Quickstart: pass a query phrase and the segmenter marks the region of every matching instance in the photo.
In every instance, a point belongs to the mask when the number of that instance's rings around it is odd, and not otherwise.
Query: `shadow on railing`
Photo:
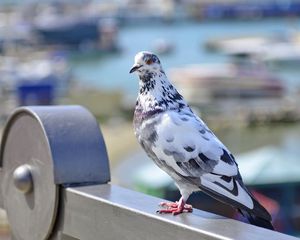
[[[0,159],[1,170],[0,174],[2,189],[0,199],[1,206],[7,211],[8,218],[14,239],[19,240],[67,240],[124,239],[132,240],[139,239],[161,239],[165,240],[186,239],[277,239],[297,239],[293,237],[208,213],[196,209],[192,214],[182,214],[178,216],[155,214],[161,199],[149,196],[109,184],[110,178],[109,164],[104,141],[96,121],[92,115],[84,108],[77,106],[61,106],[59,107],[27,107],[16,110],[9,119],[4,130],[1,144]]]

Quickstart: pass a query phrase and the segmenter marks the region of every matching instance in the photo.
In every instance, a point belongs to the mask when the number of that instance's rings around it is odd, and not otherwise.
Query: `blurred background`
[[[300,54],[300,0],[267,0],[263,1],[231,0],[63,0],[50,1],[17,0],[0,0],[0,133],[8,116],[15,107],[26,105],[79,104],[88,108],[98,119],[106,142],[111,165],[112,182],[133,189],[174,201],[181,197],[170,178],[154,165],[143,152],[134,137],[132,126],[133,113],[138,90],[138,77],[128,73],[136,53],[142,50],[152,51],[159,56],[167,74],[193,108],[232,152],[236,156],[244,181],[272,215],[276,230],[300,237]],[[189,201],[194,207],[244,221],[230,207],[222,205],[202,193],[192,194]],[[9,229],[4,212],[0,212],[0,239],[9,238]]]

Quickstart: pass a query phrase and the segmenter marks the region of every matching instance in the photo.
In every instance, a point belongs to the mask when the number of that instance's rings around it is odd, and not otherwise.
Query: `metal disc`
[[[40,240],[47,239],[50,234],[54,224],[57,211],[58,197],[58,188],[54,183],[53,162],[47,136],[39,119],[31,113],[27,111],[22,110],[13,114],[4,131],[1,154],[3,169],[3,177],[2,192],[4,197],[4,206],[7,211],[8,219],[14,234],[17,239],[30,240]],[[19,169],[20,166],[26,166],[25,172]],[[28,182],[32,178],[32,183]]]

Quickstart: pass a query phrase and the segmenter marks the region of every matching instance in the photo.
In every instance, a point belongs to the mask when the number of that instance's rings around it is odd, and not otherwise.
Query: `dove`
[[[180,200],[176,202],[164,202],[160,204],[161,208],[157,213],[171,213],[175,215],[185,212],[192,212],[192,206],[186,203],[190,195],[194,192],[201,191],[222,202],[228,204],[237,209],[240,213],[246,217],[251,224],[270,229],[274,229],[271,222],[271,217],[267,210],[262,206],[246,187],[239,172],[238,166],[233,155],[208,127],[192,110],[181,94],[176,89],[168,79],[159,59],[155,54],[147,51],[143,51],[136,54],[133,67],[131,68],[130,73],[137,73],[139,80],[139,91],[134,112],[133,126],[136,137],[138,141],[147,154],[154,162],[159,167],[167,173],[175,182],[180,192],[181,196]]]

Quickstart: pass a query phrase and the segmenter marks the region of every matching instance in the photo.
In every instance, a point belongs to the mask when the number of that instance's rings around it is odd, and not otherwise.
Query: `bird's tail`
[[[274,228],[270,220],[268,220],[258,216],[256,216],[245,210],[243,210],[239,209],[240,213],[247,218],[250,224],[261,227],[272,230],[274,230]]]
[[[220,201],[228,204],[238,209],[240,213],[248,219],[249,223],[257,226],[269,229],[274,229],[271,223],[272,218],[268,211],[263,207],[253,195],[244,185],[241,177],[239,173],[238,175],[230,178],[233,182],[233,188],[234,190],[236,185],[237,192],[229,191],[225,195],[221,190],[227,188],[220,186],[219,182],[209,182],[215,184],[208,187],[203,184],[207,183],[203,181],[207,179],[202,179],[202,184],[198,186],[201,190],[214,198]],[[251,199],[253,205],[250,209],[242,200],[247,197]],[[240,188],[237,188],[239,184]],[[232,194],[230,196],[229,192]]]

